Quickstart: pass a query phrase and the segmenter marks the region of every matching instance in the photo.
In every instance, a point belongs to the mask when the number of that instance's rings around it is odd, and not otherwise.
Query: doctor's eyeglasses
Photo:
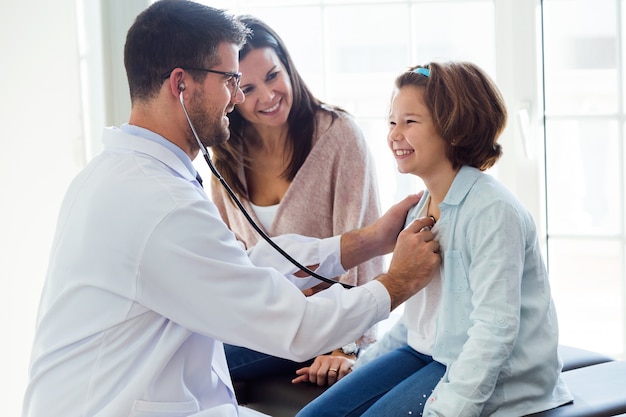
[[[240,72],[232,73],[234,72],[228,72],[209,69],[189,67],[179,67],[188,71],[199,71],[212,73],[221,75],[229,77],[226,81],[228,82],[231,88],[231,95],[234,96],[237,94],[240,84],[242,73]],[[163,79],[167,79],[170,75],[172,71],[170,71],[162,75]]]

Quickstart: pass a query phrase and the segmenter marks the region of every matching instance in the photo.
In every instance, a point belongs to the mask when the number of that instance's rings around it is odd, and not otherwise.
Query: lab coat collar
[[[117,127],[105,127],[103,134],[103,142],[105,149],[117,149],[132,152],[137,152],[146,154],[160,161],[172,169],[180,176],[192,182],[196,181],[196,171],[187,155],[178,155],[167,147],[155,140],[129,133]],[[186,157],[188,161],[181,159]],[[154,132],[146,131],[155,135]]]

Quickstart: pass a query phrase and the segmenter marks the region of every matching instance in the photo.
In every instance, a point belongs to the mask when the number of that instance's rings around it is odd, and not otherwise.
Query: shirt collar
[[[476,168],[465,165],[460,168],[460,169],[453,181],[442,203],[451,206],[457,206],[463,201],[475,183],[481,175],[481,171]]]

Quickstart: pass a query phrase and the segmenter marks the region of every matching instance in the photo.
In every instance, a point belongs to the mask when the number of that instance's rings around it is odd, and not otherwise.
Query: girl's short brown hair
[[[483,171],[493,166],[502,154],[502,147],[496,141],[506,125],[507,113],[503,97],[494,82],[481,68],[470,62],[453,62],[433,63],[422,66],[416,66],[401,74],[396,79],[395,86],[399,89],[406,86],[415,86],[423,88],[425,104],[430,112],[435,129],[446,143],[446,155],[456,169],[464,165],[472,166]]]

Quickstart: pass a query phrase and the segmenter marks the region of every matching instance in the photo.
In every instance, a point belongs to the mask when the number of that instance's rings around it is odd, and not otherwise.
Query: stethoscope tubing
[[[271,239],[258,225],[250,215],[229,185],[227,183],[212,162],[207,149],[200,140],[187,111],[183,96],[183,91],[180,91],[179,98],[185,115],[192,132],[202,153],[205,160],[213,174],[227,191],[230,197],[245,217],[250,224],[261,237],[271,246],[285,258],[295,266],[306,273],[319,280],[331,284],[339,284],[348,289],[355,286],[348,284],[322,276],[313,271],[296,260]]]

